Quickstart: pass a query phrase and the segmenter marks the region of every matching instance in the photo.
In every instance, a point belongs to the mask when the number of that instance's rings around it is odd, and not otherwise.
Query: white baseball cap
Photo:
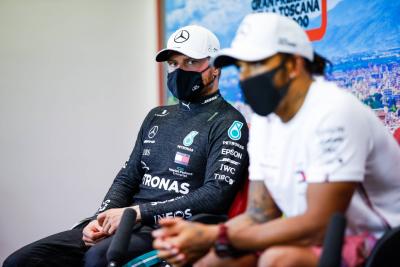
[[[253,13],[246,16],[241,23],[231,44],[231,48],[222,49],[216,56],[213,62],[215,67],[221,67],[233,64],[238,60],[247,61],[249,62],[262,60],[272,56],[280,52],[299,55],[313,62],[314,52],[310,40],[305,32],[293,19],[273,13]]]
[[[218,38],[212,32],[205,28],[201,26],[194,25],[190,25],[179,29],[172,34],[169,38],[167,43],[167,47],[158,52],[156,56],[156,61],[160,62],[165,61],[169,59],[170,53],[172,51],[178,52],[195,59],[200,59],[208,57],[214,57],[220,48],[220,44]]]

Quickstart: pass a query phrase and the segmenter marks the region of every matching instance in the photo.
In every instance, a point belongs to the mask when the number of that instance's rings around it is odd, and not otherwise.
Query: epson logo
[[[227,149],[223,148],[221,151],[222,155],[227,155],[234,156],[236,158],[242,159],[242,154],[238,152],[233,149]]]
[[[149,174],[145,174],[142,179],[142,184],[147,186],[164,190],[169,191],[173,191],[177,193],[184,194],[188,194],[190,185],[187,183],[183,183],[179,184],[178,181],[172,181],[169,179],[161,178],[157,176],[154,176],[154,177]]]

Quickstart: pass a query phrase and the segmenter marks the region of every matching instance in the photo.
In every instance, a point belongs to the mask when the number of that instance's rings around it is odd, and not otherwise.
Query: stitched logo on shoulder
[[[241,137],[241,129],[243,125],[243,123],[239,121],[234,121],[228,130],[228,135],[230,139],[235,140],[235,141],[240,139]]]

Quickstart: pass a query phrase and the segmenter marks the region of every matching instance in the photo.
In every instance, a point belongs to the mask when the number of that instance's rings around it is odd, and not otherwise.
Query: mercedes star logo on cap
[[[177,34],[175,35],[174,40],[177,43],[182,43],[188,40],[190,35],[188,31],[186,30],[182,30]]]
[[[158,130],[158,126],[154,126],[149,130],[148,135],[148,137],[151,139],[157,134]]]

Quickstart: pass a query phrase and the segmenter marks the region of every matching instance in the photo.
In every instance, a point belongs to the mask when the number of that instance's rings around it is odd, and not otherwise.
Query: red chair
[[[232,218],[242,213],[246,210],[247,205],[248,193],[249,181],[247,178],[242,188],[237,194],[232,204],[228,213],[228,218]]]
[[[393,134],[394,137],[399,144],[400,146],[400,127],[396,129]]]

